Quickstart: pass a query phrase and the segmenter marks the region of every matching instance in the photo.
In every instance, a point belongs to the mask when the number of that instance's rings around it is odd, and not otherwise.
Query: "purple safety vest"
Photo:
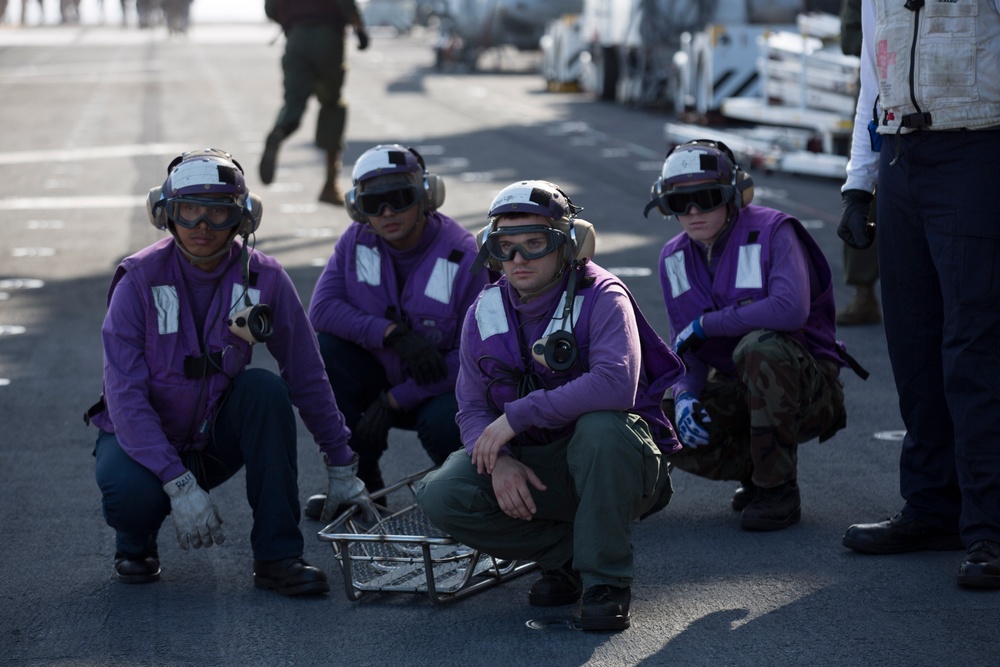
[[[645,420],[658,447],[664,455],[674,452],[680,447],[669,421],[661,409],[661,401],[665,391],[684,375],[683,364],[651,327],[625,285],[612,274],[589,262],[582,271],[574,299],[572,331],[578,347],[578,359],[567,371],[559,372],[553,371],[531,358],[530,370],[539,380],[540,388],[550,389],[567,384],[587,372],[590,343],[589,324],[595,295],[616,284],[628,295],[636,318],[642,354],[640,385],[633,411]],[[486,389],[491,405],[500,406],[519,398],[516,381],[502,381],[511,376],[511,372],[524,373],[517,315],[506,297],[507,278],[502,276],[497,283],[486,288],[474,307],[478,308],[483,304],[502,302],[507,321],[507,332],[487,336],[489,344],[483,338],[485,332],[477,331],[479,335],[470,337],[473,347],[469,354],[478,361],[481,372],[493,380]],[[557,299],[552,317],[523,330],[524,341],[533,342],[557,330],[569,330],[570,324],[563,320],[567,275]],[[524,446],[541,445],[572,434],[574,425],[559,430],[530,428],[516,437],[512,443]],[[470,318],[469,323],[476,323],[476,318]]]
[[[184,261],[171,238],[165,238],[122,261],[113,279],[107,301],[126,272],[144,289],[138,290],[146,317],[145,359],[148,366],[150,403],[161,420],[165,436],[178,450],[197,449],[207,440],[217,404],[235,376],[252,361],[252,346],[219,322],[231,310],[240,310],[244,307],[242,271],[238,258],[220,279],[220,287],[213,298],[202,335],[206,354],[218,354],[216,361],[224,371],[207,374],[205,378],[189,378],[185,372],[185,360],[203,358],[198,335],[178,262]],[[247,294],[253,304],[272,302],[273,285],[282,268],[274,259],[258,251],[250,255],[250,287]],[[94,416],[93,423],[105,431],[114,432],[113,416],[106,410]],[[241,251],[237,241],[230,251],[236,255]]]
[[[458,348],[460,341],[460,329],[465,316],[464,308],[456,301],[469,291],[469,285],[474,282],[485,284],[485,278],[469,271],[478,251],[474,236],[451,218],[434,211],[427,218],[437,217],[440,222],[435,238],[404,284],[400,285],[393,262],[385,250],[386,243],[366,224],[352,224],[338,246],[353,249],[345,259],[345,279],[348,301],[358,310],[385,319],[389,307],[406,320],[412,329],[433,343],[442,353]],[[400,355],[390,348],[377,348],[370,351],[382,365],[391,384],[400,384],[408,378]]]
[[[713,278],[693,241],[683,232],[666,243],[660,257],[661,270],[665,273],[662,281],[671,330],[676,333],[682,331],[690,322],[704,314],[730,306],[750,304],[768,296],[768,279],[773,262],[781,260],[770,255],[773,237],[782,221],[789,221],[806,250],[815,278],[810,284],[810,310],[805,326],[789,335],[803,344],[815,358],[832,360],[841,366],[845,365],[835,335],[835,307],[831,271],[827,261],[821,250],[799,221],[777,210],[751,205],[740,211],[723,249]],[[694,354],[705,363],[730,376],[736,372],[732,356],[740,337],[709,337]]]

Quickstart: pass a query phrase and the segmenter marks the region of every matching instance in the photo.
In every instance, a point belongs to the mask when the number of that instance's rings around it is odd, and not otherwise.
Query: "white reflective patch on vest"
[[[158,333],[162,335],[177,333],[179,326],[179,301],[176,287],[171,285],[152,286],[152,295],[158,317]]]
[[[424,295],[443,304],[449,304],[451,301],[453,290],[455,280],[459,269],[459,265],[444,258],[438,258],[424,291]]]
[[[664,259],[664,266],[671,288],[671,297],[676,298],[691,288],[686,271],[685,262],[683,251],[678,251]]]
[[[356,245],[356,259],[357,273],[359,282],[368,284],[374,286],[379,286],[381,283],[380,255],[378,249],[360,244]]]
[[[477,303],[475,315],[481,339],[485,340],[494,335],[506,333],[509,327],[504,307],[500,288],[495,287],[485,289]]]
[[[562,298],[561,298],[550,322],[543,335],[547,336],[559,330],[571,332],[573,327],[577,324],[584,302],[584,296],[576,294],[570,314],[572,317],[572,327],[563,316],[563,311],[567,296],[564,291]]]
[[[244,292],[249,299],[252,305],[259,305],[261,293],[259,289],[253,288],[247,288],[246,291],[241,283],[234,283],[232,291],[231,308],[230,312],[235,312],[247,307],[244,297]]]
[[[735,287],[743,289],[760,289],[763,285],[762,281],[761,258],[761,244],[748,244],[740,247],[735,282]]]

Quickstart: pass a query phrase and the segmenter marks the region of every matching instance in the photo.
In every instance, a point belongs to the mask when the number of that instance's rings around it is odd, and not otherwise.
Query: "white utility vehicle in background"
[[[794,169],[836,177],[843,173],[857,95],[859,59],[839,52],[839,0],[584,0],[582,11],[551,21],[542,40],[542,73],[550,90],[584,90],[603,100],[638,106],[666,108],[679,122],[667,124],[667,138],[676,137],[683,141],[708,134],[705,128],[733,121],[761,124],[729,135],[735,151],[742,146],[759,162],[773,169],[789,169],[794,160],[775,157],[778,152],[814,153],[819,156]]]

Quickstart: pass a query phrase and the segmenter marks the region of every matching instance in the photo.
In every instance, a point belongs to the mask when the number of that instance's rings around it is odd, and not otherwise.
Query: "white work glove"
[[[682,391],[675,399],[675,420],[682,445],[691,448],[709,445],[709,434],[707,427],[712,421],[695,395],[689,391]]]
[[[356,453],[351,463],[343,466],[335,466],[327,465],[328,487],[326,499],[321,517],[321,522],[330,523],[335,517],[339,506],[344,503],[353,504],[358,506],[366,523],[375,523],[379,516],[374,504],[370,498],[363,482],[357,476],[358,464],[358,456]]]
[[[164,484],[163,489],[170,498],[171,510],[178,540],[182,549],[209,547],[215,544],[221,544],[226,540],[221,528],[222,520],[208,493],[199,486],[194,476],[190,471],[186,471],[183,475]]]

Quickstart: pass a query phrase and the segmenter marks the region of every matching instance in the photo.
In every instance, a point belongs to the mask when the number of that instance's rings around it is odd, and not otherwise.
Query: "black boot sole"
[[[630,628],[630,616],[619,616],[601,617],[580,617],[576,622],[577,626],[582,630],[587,631],[620,631]]]
[[[801,510],[797,509],[787,517],[776,519],[771,519],[748,517],[744,514],[741,518],[740,526],[744,530],[756,532],[773,531],[784,529],[799,523],[801,516]]]
[[[558,594],[532,594],[529,592],[528,600],[530,606],[537,607],[554,607],[570,605],[575,603],[582,597],[582,591],[574,593]]]
[[[884,543],[854,539],[846,534],[842,540],[843,546],[860,553],[879,555],[890,555],[922,551],[949,551],[964,550],[965,548],[959,536],[945,536]]]
[[[330,588],[328,582],[324,581],[316,581],[308,582],[294,586],[282,586],[281,583],[273,579],[254,575],[254,586],[259,589],[270,590],[274,590],[283,595],[288,596],[320,595],[329,592]]]

